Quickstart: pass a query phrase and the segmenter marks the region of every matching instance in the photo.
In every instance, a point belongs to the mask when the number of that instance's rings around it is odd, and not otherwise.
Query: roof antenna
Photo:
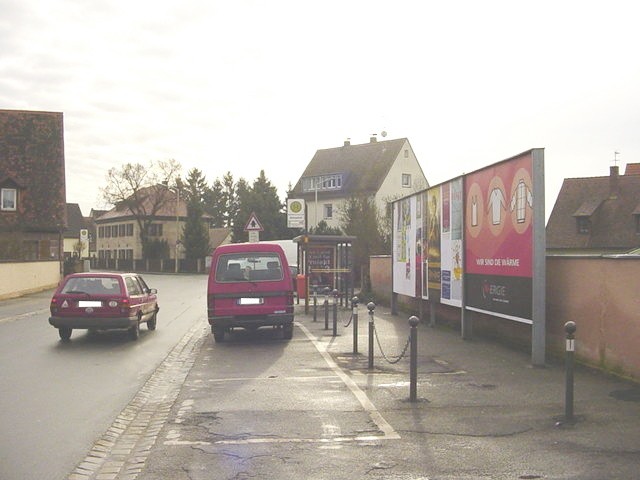
[[[617,166],[617,162],[620,160],[616,157],[620,154],[620,152],[614,151],[614,165]]]

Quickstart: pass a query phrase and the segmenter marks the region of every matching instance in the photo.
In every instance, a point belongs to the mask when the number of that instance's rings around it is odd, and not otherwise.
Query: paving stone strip
[[[172,406],[195,360],[197,348],[209,330],[200,323],[190,329],[172,350],[131,401],[122,411],[113,423],[95,444],[84,459],[69,476],[67,480],[134,480],[142,470],[157,437],[167,420]]]

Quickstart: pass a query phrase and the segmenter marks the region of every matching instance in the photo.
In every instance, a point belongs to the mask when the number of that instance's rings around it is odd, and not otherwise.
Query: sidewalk
[[[418,377],[417,402],[409,402],[409,355],[393,364],[384,359],[375,341],[374,369],[368,370],[368,313],[364,306],[359,309],[358,355],[353,354],[352,326],[344,328],[352,311],[340,307],[337,324],[338,336],[332,337],[332,311],[325,331],[324,310],[319,308],[316,323],[301,305],[296,307],[297,327],[291,344],[284,346],[286,353],[301,349],[295,377],[289,373],[291,404],[284,405],[277,422],[268,425],[273,433],[258,435],[256,425],[273,413],[257,403],[278,394],[274,387],[258,394],[249,411],[241,402],[247,399],[212,379],[212,358],[220,348],[211,338],[205,338],[192,368],[138,479],[273,478],[395,478],[464,479],[478,478],[533,479],[537,478],[616,479],[637,478],[640,461],[640,386],[579,367],[575,370],[574,422],[564,422],[564,366],[550,364],[543,368],[532,368],[529,355],[483,339],[463,341],[457,332],[443,328],[418,325]],[[377,307],[375,313],[375,326],[384,354],[391,360],[403,351],[409,336],[408,318],[391,315],[388,309]],[[304,372],[313,370],[315,376],[306,377],[309,399],[305,407],[295,403],[296,389]],[[242,438],[231,440],[220,433],[239,410],[248,415],[233,426]],[[318,417],[330,418],[337,433],[316,432],[310,427]],[[282,431],[292,429],[300,434],[296,439]],[[321,367],[317,359],[326,354],[327,366]],[[230,353],[246,345],[231,345]],[[323,404],[316,401],[316,395],[324,395]],[[311,342],[318,350],[308,349]]]

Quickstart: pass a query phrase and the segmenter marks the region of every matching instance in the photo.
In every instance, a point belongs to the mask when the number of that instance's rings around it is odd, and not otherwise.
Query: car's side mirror
[[[155,288],[150,288],[152,289],[148,289],[148,293],[153,294],[157,294],[157,289]]]

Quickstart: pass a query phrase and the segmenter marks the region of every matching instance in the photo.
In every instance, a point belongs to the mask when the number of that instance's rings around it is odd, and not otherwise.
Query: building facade
[[[44,112],[0,110],[0,257],[4,260],[58,260],[62,257],[63,245],[63,233],[66,228],[66,204],[63,114],[56,112]]]
[[[380,141],[372,135],[368,144],[351,145],[347,139],[342,147],[318,150],[307,166],[291,193],[290,198],[301,198],[305,200],[307,216],[307,229],[315,228],[320,221],[325,221],[329,227],[339,228],[341,224],[341,212],[346,202],[353,197],[367,197],[373,199],[381,214],[386,212],[388,202],[428,187],[428,182],[407,138]]]

